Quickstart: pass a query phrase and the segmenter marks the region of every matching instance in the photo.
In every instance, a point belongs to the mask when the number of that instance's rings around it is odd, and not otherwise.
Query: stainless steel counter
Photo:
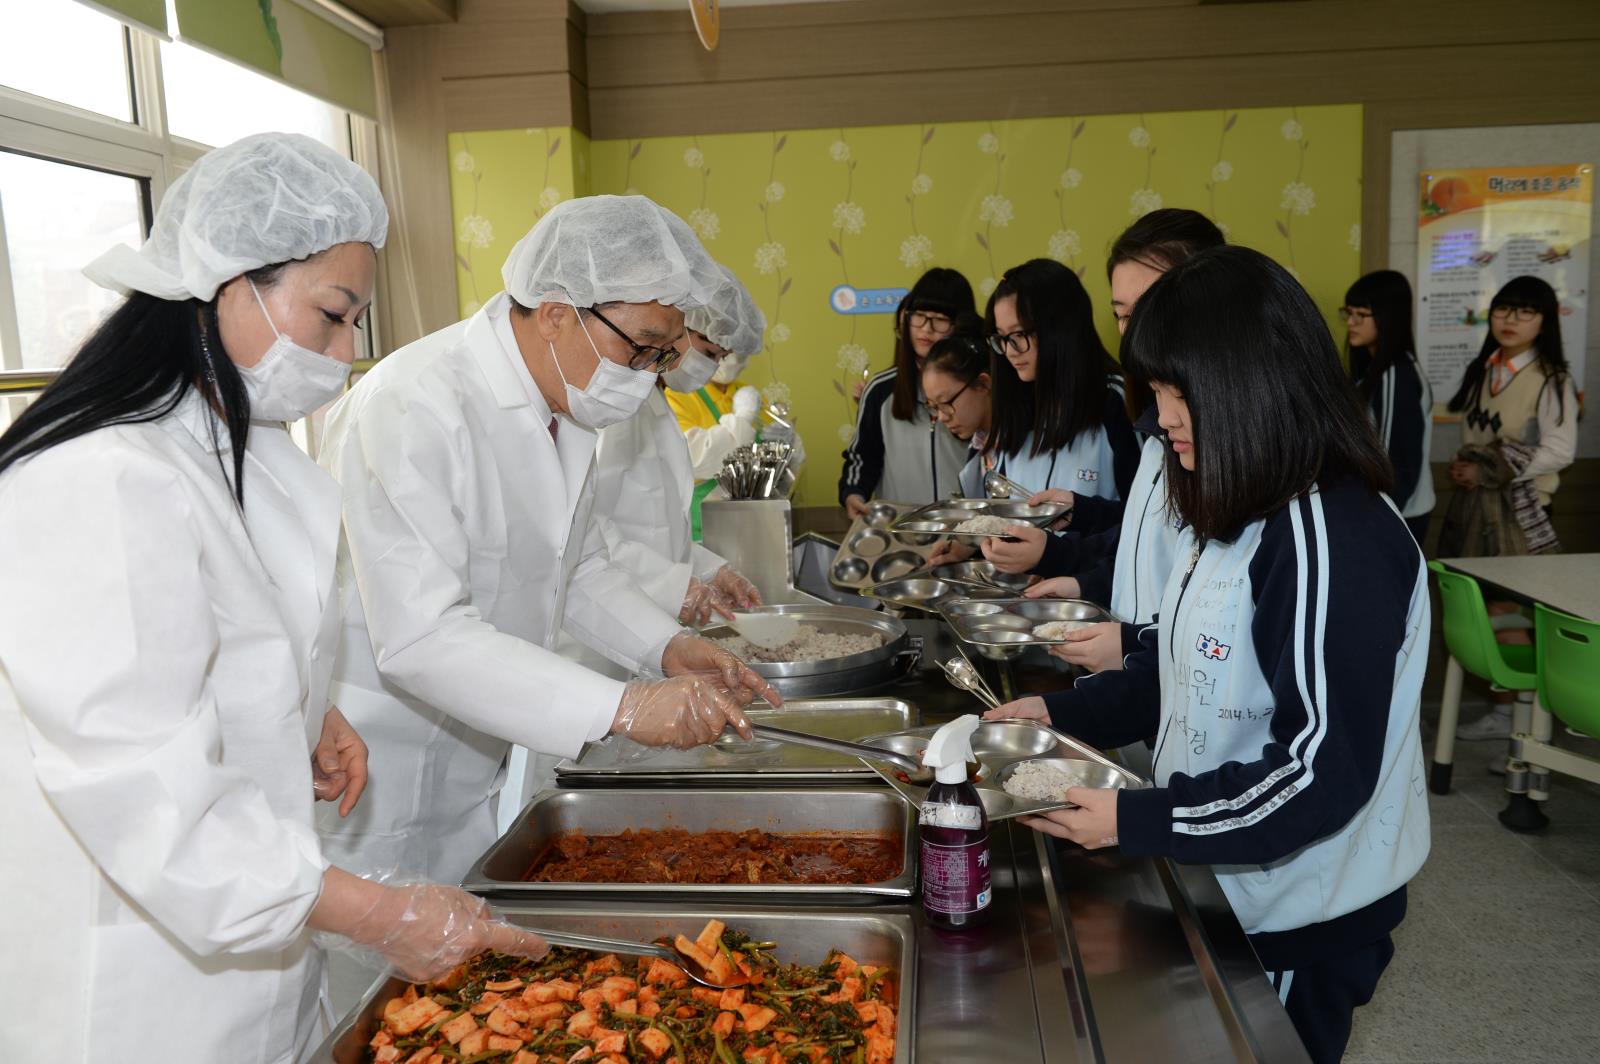
[[[995,824],[991,837],[995,898],[993,920],[983,929],[956,934],[924,926],[917,912],[918,952],[917,1059],[938,1062],[1164,1062],[1307,1061],[1307,1055],[1210,870],[1103,851],[1093,854],[1013,824]],[[924,640],[923,668],[891,689],[895,696],[918,703],[930,724],[979,707],[937,673],[937,661],[955,652],[949,633],[937,622],[912,620],[908,627]],[[983,662],[992,685],[1004,685],[1008,698],[1066,682],[1050,663],[1029,657],[1003,666]],[[1131,756],[1129,768],[1148,770]]]

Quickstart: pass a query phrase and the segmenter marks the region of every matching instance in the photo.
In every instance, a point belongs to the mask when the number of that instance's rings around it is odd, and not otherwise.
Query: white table
[[[1473,577],[1493,589],[1503,592],[1511,599],[1529,604],[1540,603],[1584,619],[1600,621],[1600,553],[1440,559],[1448,568]]]

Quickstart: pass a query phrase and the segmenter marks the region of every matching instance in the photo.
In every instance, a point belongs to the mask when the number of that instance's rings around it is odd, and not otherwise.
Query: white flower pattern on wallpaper
[[[841,230],[845,235],[859,235],[863,229],[865,224],[865,212],[863,207],[854,202],[847,201],[836,204],[833,210],[833,228]]]
[[[998,281],[993,276],[982,278],[979,287],[981,298],[987,299],[998,288]]]
[[[932,265],[935,259],[933,242],[930,236],[919,234],[907,238],[901,242],[899,257],[901,262],[907,269],[922,270]]]
[[[932,191],[933,185],[933,177],[924,173],[919,173],[913,179],[911,185],[911,191],[913,195],[921,196],[926,195]]]
[[[539,205],[542,210],[548,210],[559,204],[562,200],[562,195],[558,188],[548,187],[541,192],[539,199]]]
[[[1000,143],[998,137],[992,132],[986,132],[981,134],[978,140],[978,146],[981,152],[985,154],[995,154],[1000,149]]]
[[[476,162],[474,156],[466,150],[460,150],[454,155],[453,162],[456,171],[463,173],[472,173],[476,168]]]
[[[1313,189],[1300,181],[1292,181],[1284,186],[1280,205],[1283,210],[1290,211],[1296,215],[1308,215],[1315,206],[1315,194]]]
[[[1074,257],[1082,252],[1081,235],[1075,230],[1070,229],[1056,231],[1048,240],[1048,253],[1050,257],[1066,264]]]
[[[1150,212],[1163,208],[1163,196],[1158,192],[1149,188],[1142,188],[1134,191],[1130,196],[1130,204],[1128,213],[1136,217],[1142,217]]]
[[[841,163],[848,162],[851,157],[851,150],[848,143],[841,139],[833,142],[829,148],[829,154],[831,159],[836,162]]]
[[[698,147],[690,147],[684,151],[683,159],[685,166],[690,169],[703,169],[705,160],[703,153]]]
[[[494,239],[492,224],[488,218],[481,215],[471,214],[463,217],[459,224],[458,239],[475,249],[483,249],[490,246]]]
[[[791,330],[785,323],[779,323],[772,326],[769,333],[769,338],[772,344],[781,344],[787,342],[791,337]]]
[[[1353,223],[1350,227],[1347,240],[1348,244],[1353,251],[1359,252],[1361,249],[1361,225],[1358,223]]]
[[[1211,172],[1211,179],[1213,183],[1224,183],[1231,179],[1234,171],[1231,163],[1225,160],[1219,160],[1213,166]]]
[[[855,433],[854,425],[848,423],[840,423],[836,428],[836,436],[840,443],[849,444],[854,437]]]
[[[1292,141],[1300,141],[1303,137],[1303,128],[1297,120],[1291,118],[1283,123],[1279,129],[1284,139]]]
[[[704,207],[700,207],[690,211],[687,221],[696,234],[704,241],[714,241],[720,233],[720,219],[716,212]]]
[[[1060,187],[1065,190],[1072,190],[1077,188],[1081,185],[1083,177],[1081,171],[1074,167],[1069,167],[1061,173],[1059,180]]]
[[[781,242],[771,241],[761,245],[755,250],[754,263],[756,268],[761,274],[769,275],[781,269],[787,268],[788,264],[785,247]]]
[[[784,199],[786,192],[785,186],[782,182],[774,180],[767,185],[764,191],[764,197],[767,203],[776,203],[780,202]]]
[[[870,354],[863,345],[851,341],[841,345],[837,352],[836,367],[847,372],[853,376],[860,375],[870,365]]]
[[[1151,143],[1151,136],[1147,128],[1141,124],[1131,128],[1128,133],[1128,141],[1131,146],[1138,149],[1147,149]]]
[[[1010,199],[1001,194],[992,194],[984,197],[980,205],[979,221],[1000,228],[1008,227],[1014,217],[1014,208]]]
[[[792,401],[792,390],[787,383],[775,380],[762,387],[761,392],[766,405],[787,404]]]

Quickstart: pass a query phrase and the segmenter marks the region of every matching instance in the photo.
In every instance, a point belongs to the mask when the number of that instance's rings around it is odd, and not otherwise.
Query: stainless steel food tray
[[[881,786],[820,789],[637,789],[604,788],[550,790],[537,795],[508,831],[476,862],[462,883],[467,891],[498,898],[581,898],[593,903],[604,900],[664,900],[833,905],[908,902],[916,892],[916,812]],[[757,830],[779,834],[870,835],[895,842],[903,860],[899,874],[881,882],[840,884],[728,884],[564,883],[524,882],[522,877],[555,839],[576,832],[609,836],[629,830],[672,828],[692,832]]]
[[[1084,600],[1012,597],[1008,598],[974,598],[941,601],[938,611],[950,624],[956,635],[964,641],[985,647],[1018,648],[1030,645],[1054,645],[1064,641],[1039,638],[1032,633],[1035,626],[1049,622],[1064,621],[1080,627],[1111,620],[1111,615],[1101,607]]]
[[[903,621],[875,610],[820,603],[763,606],[747,612],[784,615],[824,633],[879,636],[880,646],[842,657],[806,662],[765,662],[746,660],[751,668],[770,682],[785,698],[840,694],[871,687],[894,678],[895,658],[908,650],[909,637]],[[738,633],[728,625],[719,623],[704,627],[699,634],[714,639],[737,637]]]
[[[900,977],[895,1063],[908,1064],[915,1060],[915,1008],[917,985],[917,943],[912,917],[898,913],[817,910],[797,913],[772,909],[723,910],[709,905],[662,907],[610,906],[605,910],[527,905],[512,903],[499,906],[505,919],[521,926],[649,941],[681,934],[694,938],[710,918],[724,919],[730,927],[779,944],[776,955],[781,962],[819,964],[830,949],[841,949],[860,963],[895,967]],[[380,1026],[384,1005],[404,992],[408,983],[397,977],[378,982],[310,1058],[311,1064],[361,1064],[368,1059],[367,1045]]]
[[[1012,767],[1025,761],[1045,759],[1076,763],[1069,768],[1076,778],[1073,785],[1116,788],[1144,788],[1149,783],[1087,745],[1042,724],[1017,719],[981,722],[971,741],[980,774],[976,787],[990,820],[999,820],[1069,807],[1066,802],[1041,802],[1012,797],[1002,789]],[[866,743],[919,758],[937,727],[922,727],[865,739]],[[874,765],[875,770],[907,802],[920,808],[929,788],[902,781],[890,765]]]
[[[1000,499],[956,499],[929,504],[896,518],[890,525],[890,531],[897,535],[911,534],[930,535],[946,538],[986,538],[987,534],[958,532],[956,527],[964,521],[978,516],[991,516],[1038,527],[1046,527],[1068,514],[1071,508],[1054,502],[1031,506],[1024,501]]]
[[[937,613],[944,604],[960,600],[982,600],[990,598],[1009,598],[1013,593],[997,588],[988,588],[936,578],[930,575],[915,574],[911,576],[878,584],[862,589],[862,594],[899,607],[910,608]]]
[[[746,742],[733,735],[711,745],[688,750],[646,747],[615,736],[588,745],[578,758],[562,760],[554,770],[562,784],[582,786],[687,783],[724,786],[731,785],[877,782],[877,774],[858,759],[768,740]],[[781,709],[751,709],[750,720],[819,735],[850,740],[916,726],[921,718],[912,704],[893,698],[843,699],[790,701]]]
[[[936,534],[892,531],[890,526],[902,515],[912,511],[915,504],[874,500],[865,515],[857,518],[844,538],[828,569],[829,581],[835,587],[847,590],[858,590],[869,585],[898,578],[925,567],[928,556],[941,537]]]

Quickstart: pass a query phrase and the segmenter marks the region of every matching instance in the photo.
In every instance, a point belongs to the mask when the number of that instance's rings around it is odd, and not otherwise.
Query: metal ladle
[[[941,663],[941,667],[954,686],[967,691],[975,696],[990,709],[997,709],[1002,704],[975,668],[966,658],[962,657],[949,659]]]
[[[722,990],[748,985],[750,979],[744,973],[736,970],[728,983],[720,983],[711,979],[705,968],[690,955],[675,947],[588,935],[531,928],[524,928],[554,946],[562,946],[596,952],[658,958],[678,966],[693,981],[708,988]]]
[[[755,737],[793,744],[892,765],[907,775],[911,783],[920,785],[932,782],[935,774],[917,758],[874,746],[784,729],[763,724],[752,723],[751,727]]]
[[[996,470],[990,470],[985,474],[983,482],[985,493],[991,498],[1016,499],[1025,502],[1036,493],[1012,480]]]

